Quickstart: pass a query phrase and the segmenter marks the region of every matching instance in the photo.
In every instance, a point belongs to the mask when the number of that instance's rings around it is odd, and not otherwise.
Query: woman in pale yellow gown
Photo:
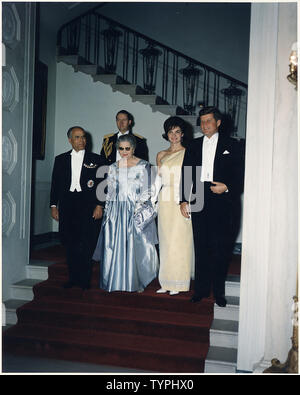
[[[185,122],[179,117],[170,117],[165,121],[164,126],[165,134],[162,136],[170,142],[169,148],[157,154],[157,163],[162,186],[158,198],[158,230],[160,259],[159,280],[161,288],[156,293],[164,293],[170,290],[170,296],[183,292],[189,291],[190,285],[190,280],[193,275],[194,269],[194,255],[192,222],[181,215],[179,203],[179,188],[181,172],[181,168],[185,152],[182,142],[184,134]]]

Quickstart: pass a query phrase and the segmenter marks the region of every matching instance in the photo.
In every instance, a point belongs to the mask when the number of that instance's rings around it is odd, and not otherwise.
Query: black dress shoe
[[[216,297],[216,304],[220,307],[226,307],[227,303],[227,299],[226,301],[225,297],[221,296],[217,296],[219,297]]]
[[[192,299],[191,297],[191,302],[193,303],[197,303],[201,301],[202,299],[208,297],[205,295],[193,295]]]
[[[73,282],[69,281],[63,284],[63,286],[64,289],[69,289],[75,286],[75,284]]]

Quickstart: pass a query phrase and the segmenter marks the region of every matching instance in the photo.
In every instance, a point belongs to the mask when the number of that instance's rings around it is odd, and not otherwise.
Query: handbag
[[[135,224],[138,229],[142,231],[143,230],[156,218],[157,214],[157,211],[155,206],[154,208],[150,200],[145,202],[144,201],[136,211],[133,219]]]

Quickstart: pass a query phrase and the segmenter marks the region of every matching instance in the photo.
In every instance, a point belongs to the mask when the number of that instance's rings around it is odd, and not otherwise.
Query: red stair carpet
[[[47,260],[57,262],[49,267],[49,279],[34,286],[34,300],[17,309],[18,323],[3,334],[3,351],[18,354],[132,368],[162,373],[200,373],[204,371],[204,364],[209,346],[209,331],[213,318],[213,298],[207,299],[197,304],[190,303],[192,292],[171,296],[167,294],[155,294],[160,285],[155,279],[143,293],[114,292],[110,293],[98,289],[99,267],[95,266],[93,271],[92,286],[90,290],[83,291],[79,288],[64,290],[61,285],[67,280],[67,270],[64,261],[64,250],[59,245],[34,252],[32,259]],[[239,257],[235,256],[229,274],[239,274]]]

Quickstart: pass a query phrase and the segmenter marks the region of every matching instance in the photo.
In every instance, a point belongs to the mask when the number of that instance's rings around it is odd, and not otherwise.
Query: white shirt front
[[[72,192],[76,191],[81,192],[80,179],[81,172],[85,151],[85,150],[76,151],[73,149],[71,153],[71,182],[70,191]]]
[[[201,181],[203,182],[208,181],[212,182],[213,180],[214,161],[215,157],[216,149],[218,141],[219,133],[217,132],[210,138],[206,137],[205,135],[203,140],[202,155],[202,160]]]
[[[119,151],[120,150],[117,150],[116,155],[116,161],[120,160],[121,158]],[[118,138],[123,135],[129,134],[129,131],[128,131],[124,133],[119,132],[117,138]]]

